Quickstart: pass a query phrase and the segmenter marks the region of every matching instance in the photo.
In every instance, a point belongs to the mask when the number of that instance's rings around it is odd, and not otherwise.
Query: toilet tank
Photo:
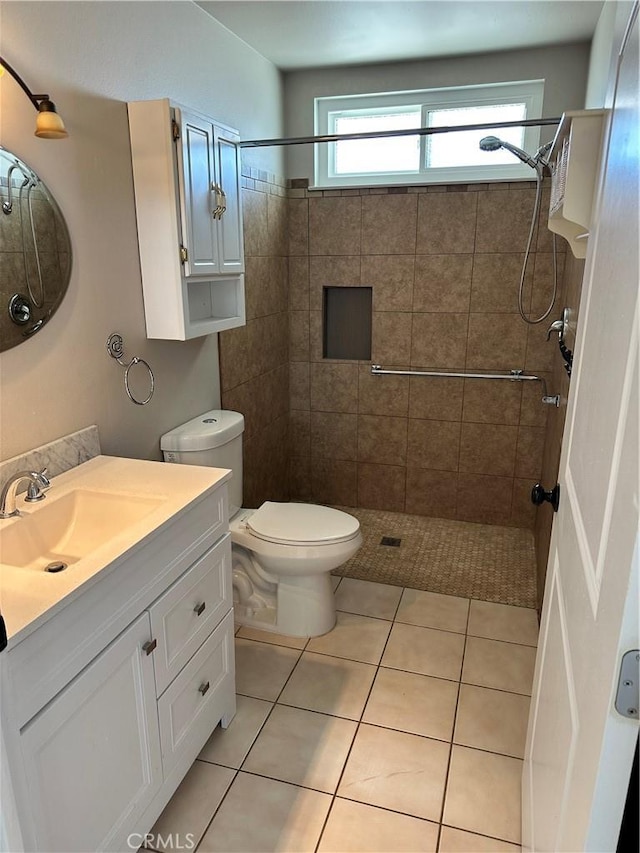
[[[242,414],[236,412],[223,410],[211,410],[162,435],[160,444],[165,462],[187,464],[231,469],[234,475],[228,484],[229,494],[229,514],[231,518],[242,505],[242,480],[243,474],[242,435],[244,428],[244,419]]]

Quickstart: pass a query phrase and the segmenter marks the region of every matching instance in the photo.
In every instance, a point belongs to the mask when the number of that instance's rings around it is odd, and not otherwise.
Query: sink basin
[[[148,515],[163,503],[165,498],[103,492],[86,489],[75,489],[50,502],[37,507],[28,515],[24,514],[3,530],[0,539],[0,562],[10,566],[44,571],[50,564],[74,564]]]

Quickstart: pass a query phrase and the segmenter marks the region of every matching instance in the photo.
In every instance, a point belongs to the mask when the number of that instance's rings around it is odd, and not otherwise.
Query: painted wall
[[[48,91],[64,117],[70,136],[64,141],[37,140],[33,135],[34,109],[8,74],[0,82],[1,111],[0,142],[31,165],[54,193],[71,230],[74,263],[69,291],[60,309],[45,329],[27,342],[0,355],[2,402],[0,413],[0,458],[6,458],[95,422],[99,428],[104,453],[159,459],[158,439],[164,431],[220,403],[217,335],[188,342],[147,341],[145,335],[126,106],[128,100],[168,97],[212,115],[239,129],[244,138],[279,136],[283,128],[280,71],[190,2],[3,2],[0,50],[35,92]],[[133,406],[125,395],[122,369],[106,355],[105,341],[113,330],[124,335],[125,355],[139,355],[152,365],[156,379],[156,395],[146,407]],[[246,165],[282,174],[281,153],[267,149],[253,152]]]
[[[564,110],[582,108],[589,60],[589,43],[580,43],[553,47],[414,62],[295,71],[284,74],[285,108],[285,126],[287,136],[306,136],[314,133],[314,97],[476,84],[542,78],[546,80],[543,110],[543,116],[559,116]],[[305,145],[287,148],[287,176],[313,178],[313,148]],[[541,142],[552,139],[553,129],[541,129]]]

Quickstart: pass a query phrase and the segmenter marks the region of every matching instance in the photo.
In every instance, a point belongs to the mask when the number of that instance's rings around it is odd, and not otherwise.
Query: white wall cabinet
[[[183,340],[212,333],[244,324],[244,264],[240,172],[239,134],[222,123],[164,100],[131,102],[128,106],[136,207],[147,337]]]
[[[232,601],[231,558],[226,485],[221,485],[185,512],[15,646],[2,653],[2,725],[7,747],[3,762],[7,761],[23,845],[12,844],[11,851],[122,851],[130,848],[128,836],[139,838],[149,831],[218,723],[227,726],[235,713],[234,639]]]

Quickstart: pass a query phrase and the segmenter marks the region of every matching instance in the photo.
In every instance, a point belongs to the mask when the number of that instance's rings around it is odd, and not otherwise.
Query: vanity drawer
[[[231,610],[157,702],[164,776],[167,777],[174,765],[185,752],[193,752],[194,759],[220,720],[225,717],[228,723],[235,711],[235,700],[233,611]]]
[[[154,603],[150,609],[152,635],[157,641],[154,657],[157,697],[161,695],[232,606],[231,559],[231,537],[227,533],[215,546],[208,551]]]

